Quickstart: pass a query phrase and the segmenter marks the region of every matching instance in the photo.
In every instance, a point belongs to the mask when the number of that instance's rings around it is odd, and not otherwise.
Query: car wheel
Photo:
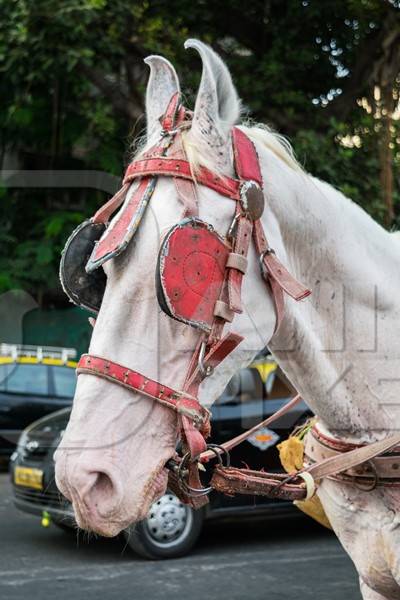
[[[185,555],[190,551],[199,537],[204,519],[204,513],[202,509],[196,511],[181,502],[173,493],[168,492],[152,504],[147,518],[130,529],[124,531],[125,538],[129,547],[142,557],[153,559],[173,558]]]

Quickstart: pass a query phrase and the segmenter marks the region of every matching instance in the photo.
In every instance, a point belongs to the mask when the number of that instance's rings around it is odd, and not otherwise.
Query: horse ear
[[[143,60],[150,68],[150,75],[147,87],[146,96],[146,105],[147,137],[148,140],[161,130],[160,118],[164,113],[172,96],[180,90],[179,80],[173,65],[166,59],[160,56],[152,55]]]
[[[216,145],[226,144],[231,128],[237,121],[240,115],[240,102],[230,74],[228,69],[220,57],[207,45],[195,39],[190,39],[185,42],[185,49],[194,48],[201,56],[203,67],[202,76],[194,110],[193,125],[202,136],[206,135],[211,137],[213,146],[219,141]]]

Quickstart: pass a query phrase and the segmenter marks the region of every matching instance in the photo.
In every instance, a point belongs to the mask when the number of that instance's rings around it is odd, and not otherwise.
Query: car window
[[[296,394],[297,393],[284,374],[278,366],[270,385],[266,384],[267,392],[267,399],[269,400],[282,399],[287,398]]]
[[[221,395],[216,402],[217,405],[231,404],[242,404],[250,402],[259,401],[264,399],[270,400],[284,399],[296,394],[296,392],[278,366],[265,374],[261,369],[254,367],[243,369],[234,375]]]
[[[74,396],[76,384],[76,375],[74,369],[68,367],[60,366],[53,366],[51,371],[53,376],[54,386],[54,395],[57,397],[62,397],[71,398]]]
[[[11,363],[0,365],[0,391],[11,393],[48,396],[48,379],[47,366],[40,364],[21,364]]]
[[[234,375],[221,395],[218,399],[216,403],[221,405],[224,404],[240,404],[262,400],[264,396],[263,382],[259,373],[255,368],[245,368]]]

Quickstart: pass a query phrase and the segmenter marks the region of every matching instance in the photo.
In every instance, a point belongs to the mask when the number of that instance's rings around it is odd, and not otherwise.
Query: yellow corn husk
[[[291,473],[299,470],[303,468],[304,446],[303,442],[297,437],[292,436],[277,445],[279,451],[280,461],[286,472]]]
[[[312,498],[306,501],[294,501],[294,505],[306,514],[328,529],[332,529],[331,525],[318,496],[314,495]]]
[[[304,441],[297,436],[292,436],[278,445],[279,454],[281,463],[286,472],[291,473],[302,469],[304,456]],[[326,515],[318,496],[314,495],[312,498],[306,501],[294,501],[294,504],[303,512],[314,519],[322,525],[330,529],[332,529],[331,525]]]

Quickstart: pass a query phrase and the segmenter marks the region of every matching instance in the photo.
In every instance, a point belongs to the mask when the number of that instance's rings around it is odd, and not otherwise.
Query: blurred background
[[[149,71],[142,59],[149,54],[162,54],[176,65],[188,103],[193,103],[201,71],[197,53],[184,51],[183,44],[188,37],[197,37],[211,44],[227,62],[244,105],[245,116],[271,126],[289,138],[303,167],[339,188],[389,229],[400,224],[400,123],[399,119],[400,57],[400,1],[394,0],[260,0],[227,2],[176,0],[141,1],[127,0],[0,0],[0,165],[3,172],[16,169],[99,170],[120,177],[130,157],[134,140],[144,132],[144,92]],[[7,177],[3,174],[0,190],[2,208],[0,218],[0,293],[16,288],[28,291],[43,310],[68,306],[57,279],[60,250],[71,230],[102,203],[108,195],[86,189],[22,189],[7,187]]]

